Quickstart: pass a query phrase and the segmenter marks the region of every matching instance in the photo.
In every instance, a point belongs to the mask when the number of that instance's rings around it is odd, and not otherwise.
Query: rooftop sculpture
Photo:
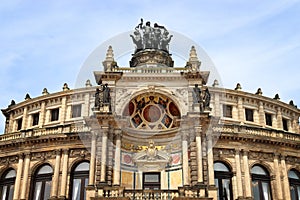
[[[130,35],[131,39],[132,38],[133,42],[136,46],[135,53],[145,49],[159,49],[164,51],[169,52],[169,42],[170,42],[173,35],[169,35],[169,33],[167,29],[163,26],[159,25],[155,22],[154,27],[151,27],[149,20],[144,26],[142,18],[141,21],[135,28],[134,35]]]

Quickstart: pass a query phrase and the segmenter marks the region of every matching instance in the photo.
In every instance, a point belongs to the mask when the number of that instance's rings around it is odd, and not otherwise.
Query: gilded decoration
[[[123,116],[129,117],[130,121],[130,126],[133,128],[151,130],[164,130],[174,128],[179,126],[179,125],[176,119],[180,118],[180,112],[178,108],[173,101],[166,97],[162,95],[158,94],[153,95],[151,94],[144,94],[136,97],[135,99],[131,100],[123,112]]]

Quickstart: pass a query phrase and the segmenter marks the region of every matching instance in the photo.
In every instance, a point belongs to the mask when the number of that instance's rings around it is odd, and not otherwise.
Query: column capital
[[[23,153],[19,153],[18,155],[18,159],[24,159],[25,158],[25,154]]]
[[[189,137],[189,133],[188,129],[185,129],[181,131],[182,133],[182,139],[183,141],[187,141]]]
[[[63,154],[68,154],[69,152],[69,148],[65,148],[67,149],[62,149]]]
[[[201,136],[202,130],[202,126],[195,126],[195,130],[194,128],[196,136],[197,137]]]
[[[57,155],[55,156],[60,156],[61,154],[62,149],[61,151],[61,149],[57,149],[53,151],[53,154]]]
[[[281,154],[279,155],[280,159],[280,160],[284,160],[285,162],[286,158],[286,155]]]
[[[239,148],[235,148],[235,155],[240,155],[240,152],[243,151]]]
[[[117,139],[121,139],[122,135],[122,130],[120,129],[114,129],[114,134],[116,138]]]
[[[31,153],[29,152],[24,152],[24,157],[26,158],[30,158],[31,157]]]
[[[242,149],[242,152],[243,156],[248,156],[249,154],[249,150]]]

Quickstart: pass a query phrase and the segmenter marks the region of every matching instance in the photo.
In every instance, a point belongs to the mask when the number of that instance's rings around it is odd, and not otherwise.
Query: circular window
[[[170,99],[163,95],[158,94],[152,95],[146,94],[138,96],[130,101],[127,106],[123,113],[124,116],[128,116],[130,119],[130,123],[131,127],[143,129],[168,129],[178,127],[178,123],[176,119],[180,117],[180,113],[178,108],[174,102]]]

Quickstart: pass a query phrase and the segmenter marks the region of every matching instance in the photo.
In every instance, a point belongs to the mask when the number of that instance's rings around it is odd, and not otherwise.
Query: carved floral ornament
[[[179,125],[176,119],[180,118],[180,112],[178,108],[174,102],[170,99],[163,95],[159,94],[142,94],[131,100],[126,107],[123,112],[123,116],[129,117],[130,127],[139,129],[152,130],[164,130],[178,127]]]

